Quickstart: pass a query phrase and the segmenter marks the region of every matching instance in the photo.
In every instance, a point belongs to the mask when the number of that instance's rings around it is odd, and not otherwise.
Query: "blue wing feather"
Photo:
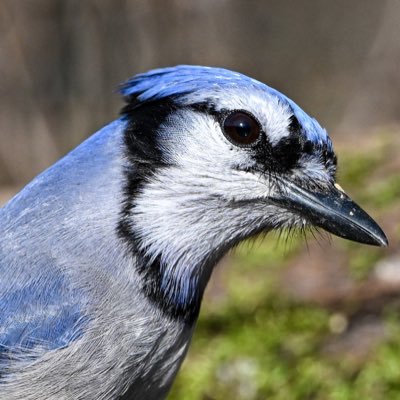
[[[119,137],[125,123],[117,120],[104,128],[30,183],[0,211],[0,373],[6,369],[6,359],[31,359],[39,357],[47,351],[64,348],[82,336],[88,323],[87,308],[90,296],[87,287],[81,281],[96,277],[96,268],[108,268],[97,243],[106,243],[113,248],[110,237],[117,215],[111,212],[117,205],[107,203],[110,198],[104,194],[104,187],[117,191],[117,181],[112,178],[119,163]],[[97,203],[104,204],[104,209],[92,207]],[[108,240],[103,239],[101,235],[108,235]],[[113,254],[107,247],[106,254]]]
[[[34,279],[25,286],[12,291],[9,290],[2,294],[0,301],[0,345],[4,352],[23,351],[39,346],[48,350],[66,346],[79,335],[80,307],[76,300],[77,294],[67,288],[63,279],[55,278],[41,281]]]

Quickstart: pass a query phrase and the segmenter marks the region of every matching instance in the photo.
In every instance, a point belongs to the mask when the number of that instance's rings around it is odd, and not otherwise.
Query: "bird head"
[[[127,102],[122,114],[127,123],[125,132],[126,176],[125,201],[119,231],[139,258],[140,271],[145,278],[147,290],[154,300],[164,303],[166,311],[185,316],[196,313],[205,286],[214,265],[226,251],[245,239],[274,229],[318,227],[336,235],[362,243],[384,246],[388,243],[385,235],[375,222],[345,194],[335,180],[337,161],[330,138],[322,127],[287,97],[262,83],[241,74],[223,69],[194,66],[179,66],[172,68],[158,69],[136,76],[125,84],[121,90]]]

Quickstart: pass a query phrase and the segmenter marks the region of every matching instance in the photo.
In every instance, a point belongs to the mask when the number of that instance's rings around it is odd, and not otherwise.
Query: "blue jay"
[[[251,78],[225,69],[195,66],[180,66],[155,70],[134,77],[120,88],[126,102],[120,118],[106,126],[32,181],[0,211],[0,398],[10,400],[164,399],[188,349],[205,287],[215,265],[228,250],[245,239],[273,229],[319,227],[339,236],[362,243],[384,246],[388,240],[376,223],[344,193],[335,182],[336,159],[330,138],[317,122],[281,93]]]

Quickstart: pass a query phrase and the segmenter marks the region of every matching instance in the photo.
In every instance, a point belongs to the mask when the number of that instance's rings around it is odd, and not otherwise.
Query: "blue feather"
[[[278,91],[254,79],[240,73],[220,68],[207,67],[201,66],[182,65],[174,67],[155,69],[143,74],[138,74],[123,84],[120,90],[123,96],[128,98],[135,97],[140,102],[146,102],[163,99],[170,97],[177,98],[198,92],[206,94],[215,89],[232,89],[244,87],[263,91],[269,95],[276,96],[283,104],[287,104],[292,110],[302,127],[307,139],[318,145],[327,145],[329,149],[332,149],[331,141],[326,132],[315,119],[306,114],[297,104]]]
[[[79,326],[81,314],[77,290],[70,290],[62,278],[49,275],[46,280],[35,279],[25,286],[16,290],[5,292],[0,301],[0,352],[14,353],[25,352],[36,347],[48,350],[64,347],[77,338],[82,332]]]
[[[102,247],[97,244],[103,235],[109,234],[108,224],[115,224],[112,219],[119,216],[114,216],[112,207],[88,209],[87,204],[105,203],[103,186],[116,190],[118,182],[109,177],[119,159],[115,157],[119,150],[119,137],[125,123],[119,120],[107,126],[36,178],[0,210],[0,229],[2,236],[0,243],[0,371],[4,370],[7,359],[12,356],[31,360],[48,351],[65,347],[82,336],[88,322],[84,312],[90,298],[80,283],[83,272],[82,254],[86,254],[84,260],[93,267],[97,265],[108,271],[109,265],[101,259]],[[113,250],[103,249],[110,257],[109,263],[114,264]]]

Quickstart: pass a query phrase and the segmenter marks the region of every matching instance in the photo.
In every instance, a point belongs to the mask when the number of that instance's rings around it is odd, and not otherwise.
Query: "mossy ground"
[[[376,305],[375,297],[368,298],[369,309],[357,299],[334,306],[318,301],[304,301],[291,297],[281,289],[282,272],[295,262],[305,248],[304,237],[277,240],[273,235],[262,240],[242,245],[231,254],[215,272],[204,301],[200,317],[190,350],[171,392],[169,400],[283,399],[343,400],[360,399],[400,399],[400,318],[397,294]],[[379,133],[382,140],[351,152],[344,146],[339,148],[340,160],[339,181],[362,206],[381,222],[388,234],[391,245],[388,250],[364,246],[339,239],[332,239],[330,254],[339,253],[346,261],[348,279],[356,286],[371,280],[371,273],[379,260],[399,250],[400,178],[398,157],[400,130]],[[375,342],[370,343],[369,331],[356,326],[366,321],[365,317],[377,321],[383,332]],[[331,324],[339,314],[347,322],[337,331]],[[334,347],[329,351],[329,343],[348,343]],[[345,339],[352,332],[356,342]],[[367,343],[365,351],[359,348],[363,340]],[[312,236],[307,241],[315,241]],[[397,146],[393,147],[393,139]]]

